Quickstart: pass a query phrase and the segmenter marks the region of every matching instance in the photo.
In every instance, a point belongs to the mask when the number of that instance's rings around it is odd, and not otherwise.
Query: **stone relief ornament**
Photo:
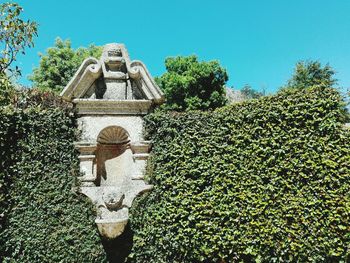
[[[95,221],[102,236],[109,239],[115,238],[122,234],[128,222],[128,212],[135,197],[144,192],[151,190],[152,186],[145,183],[144,178],[145,169],[152,142],[144,140],[142,133],[143,129],[143,116],[148,113],[150,109],[164,102],[164,95],[149,73],[145,65],[140,61],[131,61],[124,44],[105,44],[101,59],[91,58],[86,58],[76,73],[60,95],[66,100],[73,102],[78,112],[78,126],[81,132],[81,139],[75,144],[79,152],[80,170],[82,175],[79,179],[81,183],[80,191],[92,200],[99,212]]]

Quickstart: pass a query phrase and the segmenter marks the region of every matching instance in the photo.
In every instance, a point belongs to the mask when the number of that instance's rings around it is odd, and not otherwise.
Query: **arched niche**
[[[97,174],[96,186],[121,186],[126,179],[130,176],[130,171],[133,162],[132,153],[130,149],[130,141],[128,132],[123,128],[119,126],[110,126],[103,129],[99,134],[97,138],[96,161],[96,169]]]

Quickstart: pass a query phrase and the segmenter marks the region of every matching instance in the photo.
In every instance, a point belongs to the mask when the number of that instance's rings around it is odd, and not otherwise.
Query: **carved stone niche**
[[[107,44],[100,59],[90,58],[86,59],[61,94],[64,99],[73,102],[78,111],[78,123],[82,139],[75,144],[80,153],[79,158],[81,175],[80,179],[80,191],[92,200],[98,210],[98,215],[95,221],[102,236],[112,240],[123,232],[128,220],[128,210],[136,196],[150,190],[152,186],[145,183],[143,179],[147,160],[151,147],[151,143],[144,140],[142,133],[143,129],[143,116],[148,113],[151,108],[160,104],[164,101],[164,97],[143,63],[139,61],[130,61],[125,45],[119,44]]]

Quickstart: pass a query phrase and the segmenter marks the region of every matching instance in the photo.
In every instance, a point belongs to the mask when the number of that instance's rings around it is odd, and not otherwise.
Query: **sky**
[[[248,83],[255,89],[272,93],[285,84],[292,74],[296,62],[303,60],[319,60],[322,64],[329,63],[337,73],[336,77],[341,88],[350,88],[350,0],[240,0],[174,0],[170,1],[160,0],[123,0],[21,0],[17,1],[24,9],[23,16],[39,23],[38,36],[35,40],[35,47],[27,50],[26,55],[18,57],[18,64],[22,70],[21,84],[30,85],[28,76],[39,63],[39,52],[44,53],[46,49],[54,45],[55,38],[70,39],[73,47],[87,46],[91,44],[102,45],[113,42],[125,44],[132,59],[143,60],[153,77],[165,73],[164,59],[171,56],[196,54],[202,61],[217,60],[227,70],[229,77],[228,86],[239,89]]]

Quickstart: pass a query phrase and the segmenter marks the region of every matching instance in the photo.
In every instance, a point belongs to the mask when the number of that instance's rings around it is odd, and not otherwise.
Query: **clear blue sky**
[[[315,59],[331,65],[338,73],[339,85],[346,88],[350,87],[350,0],[243,0],[239,1],[233,0],[175,0],[171,1],[159,0],[144,1],[140,0],[58,0],[20,0],[25,17],[39,22],[39,36],[35,40],[36,47],[27,51],[27,55],[19,57],[19,64],[23,71],[22,83],[29,85],[26,78],[39,63],[38,53],[53,45],[56,37],[71,40],[73,47],[86,46],[92,43],[99,45],[112,42],[125,43],[132,59],[140,59],[145,63],[154,77],[165,72],[164,59],[169,56],[196,54],[201,60],[210,60],[217,59],[228,70],[230,80],[227,85],[239,88],[248,83],[255,89],[265,88],[269,94],[285,83],[292,73],[295,63],[300,60]]]

